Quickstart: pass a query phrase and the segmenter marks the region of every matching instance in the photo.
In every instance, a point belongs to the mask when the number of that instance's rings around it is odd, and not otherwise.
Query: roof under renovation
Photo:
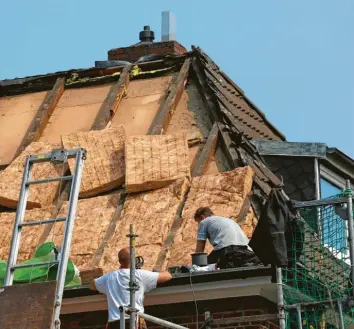
[[[267,119],[263,112],[249,100],[242,89],[232,81],[206,53],[197,46],[188,51],[174,39],[155,43],[149,27],[140,32],[140,42],[131,46],[108,50],[108,61],[98,61],[93,68],[71,70],[29,77],[0,81],[0,139],[7,142],[0,145],[0,242],[0,259],[7,260],[25,159],[26,155],[48,153],[54,148],[63,147],[68,149],[83,147],[88,151],[82,181],[70,257],[81,271],[101,267],[105,273],[117,267],[117,250],[128,245],[129,224],[134,223],[137,229],[137,254],[145,258],[145,268],[158,270],[191,263],[190,254],[194,252],[197,226],[193,219],[194,211],[201,206],[210,206],[215,214],[232,218],[241,225],[247,236],[251,237],[259,217],[259,206],[272,188],[281,186],[282,182],[268,168],[251,140],[285,141],[285,137]],[[69,185],[56,183],[31,186],[27,207],[26,222],[63,216],[67,209]],[[19,260],[23,261],[33,256],[36,247],[49,240],[59,245],[63,234],[63,223],[56,223],[39,230],[28,226],[23,229]],[[70,162],[64,167],[51,164],[41,164],[31,173],[35,179],[55,176],[73,170],[75,163]]]

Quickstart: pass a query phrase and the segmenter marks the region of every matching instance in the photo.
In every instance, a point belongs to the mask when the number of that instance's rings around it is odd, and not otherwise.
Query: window
[[[322,235],[323,243],[332,249],[334,249],[333,252],[345,253],[347,246],[347,235],[346,222],[339,216],[334,211],[333,207],[323,207],[321,216],[322,222]],[[332,197],[339,194],[342,190],[342,189],[329,182],[326,179],[322,178],[320,180],[320,187],[321,199]]]

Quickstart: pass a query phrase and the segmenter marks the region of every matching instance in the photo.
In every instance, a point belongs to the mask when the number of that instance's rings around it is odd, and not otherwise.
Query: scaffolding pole
[[[139,290],[139,286],[137,282],[136,283],[135,270],[136,270],[135,265],[135,239],[137,236],[135,232],[134,224],[130,224],[130,233],[126,236],[130,238],[130,280],[129,284],[130,298],[130,329],[135,329],[136,325],[137,315],[136,303],[135,298],[135,292]],[[124,319],[123,323],[126,320]]]
[[[302,325],[302,319],[301,310],[301,306],[299,303],[296,307],[297,315],[298,325],[298,329],[302,329],[303,328]]]
[[[344,329],[345,328],[344,323],[343,313],[342,308],[342,301],[340,300],[337,301],[338,305],[338,309],[340,324],[340,329]]]
[[[284,304],[283,284],[282,281],[282,269],[278,267],[276,267],[276,272],[277,292],[278,311],[279,319],[279,325],[280,329],[285,329],[286,327],[285,315]]]
[[[354,284],[354,237],[353,208],[352,193],[350,192],[347,197],[347,209],[348,223],[349,243],[350,260],[351,264],[351,273],[350,271],[352,287],[351,295],[354,296],[354,288],[353,290]],[[347,189],[351,189],[351,187],[350,180],[346,180],[346,187]]]
[[[314,158],[314,162],[315,182],[315,192],[316,200],[320,200],[321,199],[320,184],[320,172],[319,167],[318,158]],[[319,207],[317,207],[316,210],[316,214],[317,214],[316,218],[317,224],[317,233],[321,240],[322,238],[322,226],[321,211]]]

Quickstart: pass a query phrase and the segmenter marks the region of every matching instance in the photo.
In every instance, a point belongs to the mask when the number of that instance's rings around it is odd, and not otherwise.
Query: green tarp
[[[16,270],[14,276],[14,284],[28,283],[33,282],[40,282],[56,280],[58,265],[44,265],[40,266],[34,266]],[[33,258],[20,264],[35,264],[40,262],[51,261],[55,260],[55,246],[53,242],[48,242],[38,247]],[[81,285],[81,281],[78,270],[69,258],[65,281],[65,286],[70,286]],[[0,260],[0,287],[4,285],[5,274],[7,265],[5,261]]]

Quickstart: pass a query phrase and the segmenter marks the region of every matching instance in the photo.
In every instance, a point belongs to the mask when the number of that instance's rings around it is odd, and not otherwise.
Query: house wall
[[[215,320],[246,317],[265,314],[276,314],[276,305],[261,297],[253,296],[255,297],[233,298],[207,301],[198,301],[197,304],[199,313],[198,320],[198,328],[204,323],[205,319],[204,312],[209,311]],[[191,329],[196,329],[196,311],[194,303],[178,303],[180,304],[160,305],[150,306],[145,308],[145,313],[164,319]],[[61,329],[70,329],[74,328],[81,329],[104,329],[107,318],[107,311],[100,311],[96,312],[91,312],[61,316]],[[277,320],[261,321],[251,321],[248,317],[247,320],[239,323],[236,322],[228,324],[213,324],[211,328],[222,328],[229,329],[233,328],[242,329],[278,329]],[[147,323],[148,329],[161,329],[163,328],[151,323]]]

